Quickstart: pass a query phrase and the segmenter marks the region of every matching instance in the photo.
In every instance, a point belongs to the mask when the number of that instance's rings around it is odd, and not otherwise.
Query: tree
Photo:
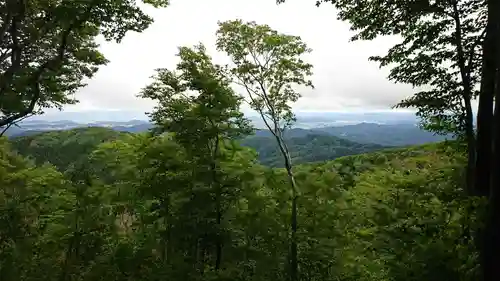
[[[13,279],[35,280],[34,276],[57,270],[58,244],[51,241],[47,234],[54,230],[51,226],[55,224],[62,225],[67,209],[71,204],[72,198],[66,189],[68,183],[60,172],[50,165],[35,167],[10,150],[6,139],[0,138],[0,264],[0,273],[2,278]]]
[[[281,269],[286,263],[289,250],[290,192],[287,170],[273,169],[255,163],[255,153],[247,148],[222,145],[217,164],[218,181],[221,185],[223,213],[221,228],[216,225],[215,187],[210,166],[210,154],[198,159],[187,153],[187,146],[176,141],[175,132],[154,136],[150,134],[128,134],[97,146],[91,154],[84,149],[78,159],[88,158],[68,170],[64,175],[48,164],[38,167],[8,149],[8,139],[0,139],[0,273],[10,280],[39,280],[41,275],[48,280],[230,280],[253,281],[285,280],[288,274]],[[484,198],[467,197],[462,188],[465,157],[446,142],[420,146],[390,149],[375,153],[342,157],[325,163],[311,163],[294,166],[294,177],[301,189],[297,232],[301,280],[441,280],[451,278],[467,281],[478,280],[477,254],[472,240],[463,233],[469,228],[474,230],[482,211],[469,214],[467,204],[474,203],[481,207]],[[38,142],[38,146],[66,146],[65,132],[58,132],[61,137],[52,136],[52,142]],[[219,236],[223,238],[222,267],[215,273],[216,247]],[[203,119],[186,109],[183,116],[190,117],[193,125],[200,124]],[[106,134],[92,134],[95,143],[107,140]],[[193,101],[191,109],[205,107]],[[200,263],[205,265],[203,275],[198,273]],[[193,135],[197,144],[203,144],[198,135]],[[84,129],[78,132],[81,137],[90,136],[86,133]],[[205,261],[201,260],[201,249],[205,249]],[[199,265],[192,263],[198,252]],[[194,126],[205,132],[205,127]]]
[[[0,3],[2,14],[0,18],[0,127],[7,126],[33,113],[41,113],[44,108],[55,107],[59,108],[63,105],[77,102],[71,95],[84,85],[84,79],[92,77],[100,66],[108,62],[97,49],[96,37],[102,34],[106,40],[120,41],[128,31],[140,32],[151,24],[152,18],[145,14],[135,2],[130,0],[108,1],[86,0],[73,1],[29,0],[7,0]],[[143,2],[159,8],[168,5],[168,0],[143,0]]]
[[[479,52],[485,33],[486,20],[485,15],[485,6],[482,0],[429,1],[425,0],[373,1],[325,0],[316,2],[332,2],[339,11],[339,19],[352,23],[351,29],[358,32],[350,40],[371,40],[383,35],[399,35],[403,40],[391,48],[385,56],[373,56],[370,60],[379,62],[381,67],[391,66],[389,79],[396,82],[409,84],[422,89],[394,107],[412,107],[417,109],[417,115],[421,118],[423,127],[437,133],[452,133],[466,140],[468,155],[467,184],[469,191],[473,192],[476,143],[475,145],[474,119],[471,101],[478,95],[477,86],[479,82],[481,61]]]
[[[299,194],[293,173],[290,153],[285,141],[284,132],[295,120],[290,104],[298,100],[301,94],[292,86],[305,86],[312,87],[312,83],[308,78],[312,73],[312,65],[303,61],[302,56],[311,51],[299,37],[279,33],[266,25],[259,25],[254,22],[245,23],[240,20],[221,22],[217,34],[217,48],[230,56],[234,65],[230,69],[234,82],[244,87],[248,96],[250,106],[259,113],[267,128],[273,135],[283,156],[292,191],[291,230],[290,245],[290,279],[294,281],[298,280],[298,266],[296,234],[297,230],[297,202]]]
[[[354,30],[361,30],[353,39],[371,39],[379,35],[402,35],[404,42],[392,48],[387,56],[375,59],[385,65],[389,63],[401,63],[391,70],[391,77],[396,81],[434,87],[435,90],[421,92],[398,105],[403,107],[418,106],[420,115],[433,121],[427,128],[437,130],[456,128],[464,132],[468,148],[467,187],[472,194],[489,198],[488,214],[485,218],[485,225],[478,237],[481,252],[482,280],[496,280],[500,278],[500,272],[496,266],[500,260],[499,252],[500,222],[500,198],[499,194],[500,178],[498,171],[500,164],[498,152],[500,145],[500,101],[499,96],[500,74],[500,21],[498,1],[478,1],[474,0],[460,1],[388,1],[344,1],[324,0],[333,3],[340,9],[340,18],[351,22]],[[479,93],[479,103],[477,121],[477,139],[474,138],[473,119],[470,103]],[[436,62],[441,64],[444,60],[449,61],[448,69],[436,68]],[[449,108],[458,108],[457,112],[451,115],[445,115]],[[476,54],[476,48],[482,48],[482,53]],[[476,89],[480,81],[480,91]]]
[[[170,71],[166,69],[159,69],[154,82],[143,90],[141,96],[158,101],[158,105],[150,115],[160,133],[167,132],[173,133],[173,139],[182,146],[188,158],[189,165],[191,170],[189,188],[190,194],[198,194],[186,203],[187,209],[193,214],[185,221],[198,222],[193,227],[192,234],[199,233],[195,240],[201,240],[202,244],[196,253],[195,263],[202,274],[208,264],[204,264],[211,247],[211,241],[215,246],[213,267],[217,273],[221,267],[224,229],[223,224],[223,218],[225,210],[237,197],[238,190],[226,182],[227,176],[221,168],[222,162],[231,159],[231,153],[227,152],[228,141],[233,141],[249,134],[251,130],[249,123],[243,116],[239,109],[241,98],[234,93],[230,86],[230,82],[224,75],[221,67],[212,63],[211,57],[207,55],[205,47],[201,44],[192,49],[182,46],[179,51],[180,62],[177,66],[177,71]],[[215,227],[210,221],[215,220]]]
[[[488,18],[487,33],[483,53],[483,67],[481,89],[479,101],[478,120],[478,136],[479,144],[483,146],[480,151],[478,148],[477,169],[481,169],[482,176],[486,178],[481,179],[481,189],[489,198],[488,211],[481,241],[482,266],[483,280],[487,281],[500,279],[500,271],[496,265],[500,262],[500,245],[499,241],[500,237],[500,131],[500,6],[498,1],[486,1],[488,6]]]

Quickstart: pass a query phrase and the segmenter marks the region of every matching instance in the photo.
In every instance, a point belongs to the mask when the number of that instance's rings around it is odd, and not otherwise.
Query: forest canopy
[[[0,137],[0,275],[2,280],[54,280],[63,281],[132,280],[297,281],[314,280],[371,281],[472,280],[499,281],[500,231],[499,173],[500,121],[500,97],[500,17],[500,2],[492,0],[410,1],[332,0],[340,19],[348,22],[356,33],[352,40],[370,40],[383,35],[399,35],[402,40],[384,55],[370,58],[384,67],[391,67],[389,80],[427,88],[402,101],[398,107],[416,107],[423,128],[443,135],[454,134],[455,140],[389,149],[379,144],[356,142],[325,134],[286,136],[296,120],[292,105],[302,97],[301,87],[313,88],[313,67],[305,56],[312,51],[302,37],[276,31],[269,25],[237,19],[218,23],[215,48],[226,56],[228,64],[220,64],[211,57],[203,43],[178,48],[176,66],[156,69],[149,83],[137,93],[139,97],[152,100],[156,106],[148,114],[153,125],[148,132],[129,133],[103,128],[83,128],[12,138]],[[95,40],[99,35],[119,43],[129,31],[142,32],[153,22],[135,1],[67,1],[0,1],[0,126],[3,130],[44,109],[76,102],[70,96],[107,61],[99,51]],[[253,135],[255,130],[240,108],[245,102],[264,122],[267,135]],[[477,128],[473,125],[472,100],[479,98]],[[143,0],[156,8],[167,7],[169,1]],[[234,83],[243,88],[243,93],[234,90]]]

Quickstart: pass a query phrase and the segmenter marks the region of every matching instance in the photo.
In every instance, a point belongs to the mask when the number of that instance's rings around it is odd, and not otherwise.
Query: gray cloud
[[[153,106],[152,102],[140,99],[134,96],[149,82],[154,69],[162,67],[173,68],[176,62],[177,47],[204,42],[216,62],[224,62],[224,56],[214,51],[215,35],[218,21],[240,18],[246,20],[268,25],[282,32],[301,36],[313,50],[308,59],[314,66],[313,81],[316,89],[304,91],[302,99],[293,107],[297,110],[308,111],[332,111],[356,109],[387,109],[403,98],[411,94],[413,90],[408,85],[396,85],[386,79],[387,71],[379,69],[377,64],[367,60],[369,56],[382,54],[397,41],[393,38],[385,38],[367,42],[348,42],[352,34],[347,23],[336,20],[335,9],[330,5],[325,4],[318,8],[310,1],[290,0],[285,4],[277,6],[274,0],[172,0],[172,6],[162,10],[147,9],[156,22],[143,33],[129,33],[120,44],[103,42],[100,48],[111,62],[106,66],[101,68],[95,77],[88,82],[88,86],[80,90],[76,96],[81,101],[78,105],[66,107],[68,111],[95,109],[113,109],[147,111]]]

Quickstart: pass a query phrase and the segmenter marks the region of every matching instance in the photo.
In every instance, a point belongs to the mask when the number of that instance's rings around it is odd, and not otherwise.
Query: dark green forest
[[[56,140],[54,133],[43,134],[36,148],[27,148],[28,154],[62,165],[58,168],[47,163],[25,160],[14,152],[13,146],[19,147],[20,142],[11,145],[4,139],[2,145],[2,183],[10,188],[2,188],[3,203],[2,236],[18,237],[14,244],[2,244],[2,276],[12,276],[10,280],[38,280],[41,275],[48,280],[57,279],[63,274],[71,275],[72,280],[120,280],[201,279],[254,280],[285,278],[289,213],[287,176],[284,170],[265,167],[257,162],[256,153],[239,145],[223,147],[227,158],[220,162],[224,186],[222,198],[224,215],[220,225],[216,225],[211,189],[202,182],[193,182],[190,159],[170,135],[151,136],[147,134],[110,135],[108,130],[81,130],[78,140],[73,131],[57,133],[68,138],[67,144]],[[301,189],[298,242],[299,240],[301,274],[305,280],[456,280],[465,277],[473,281],[477,273],[476,254],[468,229],[477,225],[477,218],[466,213],[468,206],[481,206],[481,202],[465,196],[463,189],[464,159],[452,143],[439,143],[344,157],[324,163],[299,165],[295,167],[297,183]],[[222,261],[218,272],[213,267],[215,250],[213,246],[219,235],[223,237]],[[196,247],[208,247],[203,267],[196,268]],[[41,154],[51,152],[58,146],[62,153]],[[170,199],[168,210],[164,204]]]
[[[32,158],[38,166],[47,162],[62,170],[86,161],[86,157],[97,148],[99,144],[129,135],[130,133],[116,131],[106,128],[92,127],[67,130],[44,132],[28,136],[11,138],[11,147],[25,157]],[[311,134],[303,136],[287,138],[293,162],[297,164],[330,160],[345,156],[380,150],[386,147],[375,144],[361,144],[332,136]],[[256,151],[258,161],[265,166],[276,167],[283,167],[283,161],[279,149],[274,140],[270,137],[251,135],[239,141],[242,146],[250,147]]]
[[[154,102],[154,108],[148,114],[152,127],[148,132],[128,133],[102,128],[83,128],[11,138],[0,136],[0,280],[15,281],[47,280],[62,281],[132,280],[297,281],[423,281],[500,281],[500,110],[500,65],[500,1],[488,0],[387,1],[383,0],[324,0],[316,5],[334,5],[339,19],[348,23],[354,33],[352,40],[372,40],[380,36],[397,35],[402,39],[384,55],[368,58],[389,70],[389,81],[413,85],[415,92],[394,107],[416,109],[421,128],[454,140],[397,148],[349,140],[325,134],[286,136],[296,120],[292,107],[300,99],[304,88],[314,89],[313,66],[305,59],[312,51],[301,37],[283,33],[266,25],[237,19],[218,22],[215,47],[230,62],[222,65],[213,60],[204,44],[178,47],[176,67],[156,69],[137,96]],[[0,0],[0,135],[18,123],[49,108],[60,108],[77,102],[73,96],[108,60],[99,52],[98,37],[118,43],[130,32],[143,32],[153,21],[141,5],[170,9],[168,0],[127,1]],[[255,135],[256,130],[240,109],[244,103],[261,117],[267,135]],[[356,134],[366,140],[366,130]],[[477,115],[472,108],[478,101]],[[386,141],[386,136],[372,136]]]
[[[290,151],[292,162],[298,164],[322,161],[331,160],[344,156],[364,153],[383,149],[385,147],[377,144],[363,144],[332,136],[316,134],[308,134],[301,137],[289,137],[285,138]],[[261,164],[273,167],[283,167],[283,158],[278,147],[275,142],[271,137],[259,136],[250,136],[241,141],[242,145],[255,149],[258,154],[258,159]]]
[[[24,157],[34,160],[35,165],[41,165],[47,162],[53,165],[59,170],[64,171],[70,167],[75,167],[81,165],[86,162],[89,155],[102,143],[118,139],[127,134],[104,128],[81,128],[70,130],[46,132],[30,136],[14,138],[10,140],[11,147]]]

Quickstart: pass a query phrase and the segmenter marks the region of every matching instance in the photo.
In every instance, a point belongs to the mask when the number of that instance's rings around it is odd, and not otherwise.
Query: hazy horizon
[[[337,20],[335,7],[329,4],[324,4],[319,7],[308,1],[288,1],[284,4],[277,6],[273,0],[257,0],[250,2],[242,0],[216,0],[212,1],[188,0],[172,0],[170,7],[163,9],[144,8],[156,21],[142,33],[129,32],[120,44],[101,40],[99,49],[111,62],[101,67],[95,76],[87,81],[87,85],[79,90],[75,96],[80,102],[74,105],[65,105],[62,112],[55,109],[46,109],[44,115],[33,116],[28,120],[67,120],[80,122],[111,121],[148,120],[144,112],[153,111],[154,102],[136,96],[150,82],[156,68],[166,68],[173,69],[178,61],[176,56],[179,46],[192,46],[200,42],[206,45],[207,51],[213,58],[215,63],[226,63],[227,57],[214,49],[218,21],[240,19],[269,25],[280,32],[300,36],[313,51],[305,59],[314,66],[312,80],[316,88],[302,92],[303,96],[292,107],[298,116],[318,115],[330,119],[332,114],[362,115],[375,113],[388,116],[389,119],[415,119],[414,110],[392,110],[392,106],[419,90],[408,85],[396,84],[387,79],[389,68],[379,68],[378,64],[367,60],[370,56],[383,54],[399,40],[395,37],[381,37],[372,41],[348,41],[354,34],[347,23]],[[248,116],[258,116],[244,104],[242,111]],[[369,119],[357,118],[364,121],[378,121]],[[214,13],[205,13],[210,8]],[[291,16],[300,13],[300,17]],[[475,109],[478,104],[473,101]],[[147,50],[138,53],[137,50]]]
[[[164,9],[144,8],[156,21],[142,33],[129,32],[120,44],[99,40],[100,50],[111,62],[105,66],[101,67],[95,77],[89,80],[87,86],[79,90],[75,97],[81,100],[79,104],[64,106],[69,111],[102,110],[114,109],[124,111],[150,111],[154,105],[152,101],[141,99],[136,96],[151,80],[156,68],[174,68],[178,60],[176,56],[179,46],[192,46],[200,42],[206,45],[207,51],[216,63],[226,63],[227,59],[225,55],[215,50],[215,36],[218,21],[240,19],[269,25],[279,32],[300,36],[313,51],[305,59],[314,66],[312,80],[316,88],[305,90],[301,99],[293,105],[294,112],[311,111],[318,112],[388,110],[401,100],[411,95],[414,91],[410,85],[396,84],[387,80],[388,69],[384,68],[380,69],[377,63],[367,61],[370,56],[383,54],[399,39],[394,37],[385,37],[372,41],[349,42],[350,37],[355,34],[349,29],[349,24],[336,19],[336,11],[333,5],[326,4],[316,7],[312,1],[289,1],[279,6],[272,0],[217,0],[211,1],[189,0],[172,0],[170,6]],[[249,112],[248,107],[243,107],[245,113]]]
[[[388,110],[384,111],[379,110],[363,111],[299,111],[295,112],[298,126],[301,122],[314,123],[353,123],[360,123],[364,122],[375,123],[398,123],[398,121],[405,123],[416,121],[416,115],[410,111],[392,111]],[[34,116],[26,120],[29,122],[44,121],[49,122],[66,121],[70,121],[78,123],[107,122],[125,122],[134,120],[149,121],[148,117],[144,112],[137,110],[97,110],[67,111],[62,111],[52,112],[41,115]],[[261,118],[256,112],[248,111],[244,114],[253,121],[259,123]]]
[[[237,19],[265,24],[280,32],[300,36],[313,51],[305,59],[314,66],[312,80],[315,88],[302,92],[303,97],[291,106],[298,115],[317,114],[357,114],[379,112],[386,114],[412,114],[413,110],[391,110],[392,106],[419,90],[409,85],[393,83],[387,79],[389,68],[379,68],[378,64],[367,59],[371,56],[384,54],[392,46],[400,40],[396,37],[381,37],[371,41],[348,41],[354,33],[350,29],[348,23],[337,20],[335,7],[329,4],[324,4],[319,7],[308,1],[288,1],[284,4],[277,6],[273,0],[257,0],[250,2],[242,0],[216,0],[212,1],[188,0],[172,0],[170,6],[164,9],[144,8],[156,21],[142,33],[129,32],[120,44],[101,40],[100,50],[111,62],[101,67],[95,76],[87,81],[87,85],[79,90],[75,96],[80,102],[74,105],[66,105],[63,112],[49,108],[43,116],[34,116],[29,120],[91,119],[101,121],[105,119],[114,120],[148,119],[144,112],[152,111],[154,102],[136,96],[150,82],[156,68],[166,68],[173,69],[178,61],[176,54],[179,46],[192,46],[201,42],[206,45],[207,51],[216,63],[226,63],[227,59],[225,55],[215,50],[215,36],[218,21]],[[257,115],[244,105],[241,110],[248,116]],[[300,13],[300,17],[291,16]],[[208,9],[215,12],[206,13]],[[137,50],[147,50],[138,53]]]

